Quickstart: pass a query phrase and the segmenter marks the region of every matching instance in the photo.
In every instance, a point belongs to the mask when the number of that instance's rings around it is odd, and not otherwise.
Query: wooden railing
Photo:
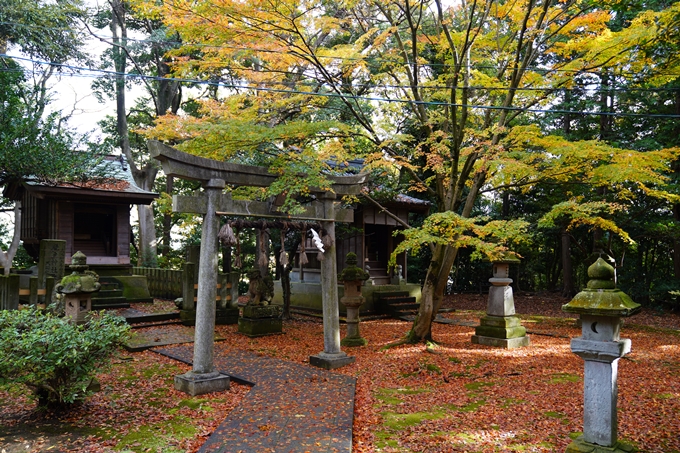
[[[155,268],[133,267],[132,271],[134,275],[141,275],[145,276],[147,280],[147,284],[151,297],[163,299],[169,299],[173,300],[182,296],[183,286],[183,282],[182,278],[183,274],[183,270],[175,270]]]
[[[173,300],[180,297],[186,297],[188,301],[195,301],[196,297],[197,281],[195,277],[195,264],[191,263],[185,263],[183,270],[172,270],[155,268],[133,267],[133,274],[138,275],[142,275],[146,277],[149,290],[151,296],[156,298],[169,299]],[[216,299],[219,305],[227,305],[238,299],[238,274],[223,274],[219,273],[217,277],[217,295]]]
[[[5,310],[13,310],[18,308],[23,304],[44,306],[51,303],[52,295],[54,288],[54,277],[46,277],[45,288],[39,288],[38,277],[34,276],[29,278],[29,288],[20,288],[20,276],[15,274],[11,274],[7,276],[0,275],[0,309]]]

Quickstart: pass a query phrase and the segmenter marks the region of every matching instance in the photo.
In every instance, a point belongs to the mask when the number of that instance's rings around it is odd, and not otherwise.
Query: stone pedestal
[[[475,334],[472,338],[473,343],[509,349],[512,348],[528,346],[530,342],[529,338],[526,334],[526,329],[521,324],[521,320],[516,316],[499,317],[495,316],[487,316],[480,319],[480,325],[475,330]]]
[[[217,307],[216,314],[215,325],[232,325],[238,323],[239,315],[239,308],[232,308],[228,307],[224,308]]]
[[[345,305],[347,312],[346,318],[347,330],[345,338],[341,341],[341,345],[350,347],[359,346],[364,346],[367,344],[367,340],[361,337],[359,330],[359,324],[360,320],[359,315],[359,309],[364,301],[364,297],[360,296],[346,296],[341,298],[341,302]]]
[[[526,333],[526,329],[521,325],[521,319],[515,315],[514,301],[512,287],[508,286],[513,282],[509,277],[509,262],[518,262],[518,260],[506,260],[493,263],[493,278],[488,280],[492,285],[489,289],[487,309],[487,316],[480,320],[480,325],[475,329],[475,333],[472,337],[472,343],[508,349],[527,346],[531,343]]]
[[[341,341],[341,345],[351,347],[367,345],[367,340],[361,337],[359,330],[359,308],[366,301],[362,294],[362,290],[363,282],[369,278],[369,274],[357,266],[358,260],[355,253],[351,252],[346,255],[346,267],[338,278],[343,281],[344,291],[344,295],[340,300],[343,305],[345,305],[347,314],[346,319],[347,328],[346,337]]]
[[[336,354],[330,354],[323,352],[310,356],[309,360],[311,365],[320,368],[328,370],[336,369],[355,362],[355,357],[349,356],[342,351]]]
[[[584,420],[583,435],[569,445],[566,452],[571,453],[592,452],[596,453],[633,451],[632,447],[617,441],[617,394],[618,360],[631,350],[631,342],[627,339],[620,339],[620,330],[623,322],[621,317],[635,313],[641,307],[620,291],[616,290],[613,280],[615,270],[600,257],[588,270],[589,280],[587,289],[576,295],[572,301],[562,307],[564,311],[581,314],[582,337],[571,340],[572,352],[584,359]]]
[[[220,373],[216,371],[207,373],[197,373],[190,371],[182,375],[177,375],[174,379],[174,385],[175,389],[193,396],[209,393],[227,390],[230,388],[230,380],[229,376]]]
[[[243,314],[238,320],[238,332],[250,337],[257,337],[282,333],[282,321],[281,317],[283,309],[278,305],[268,305],[264,306],[250,305],[246,305],[243,309]]]

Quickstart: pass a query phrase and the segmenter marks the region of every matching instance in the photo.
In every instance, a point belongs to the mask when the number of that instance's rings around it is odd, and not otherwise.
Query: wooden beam
[[[224,193],[219,195],[217,205],[217,215],[241,216],[249,216],[265,218],[274,218],[282,220],[319,221],[324,221],[331,220],[323,218],[323,211],[319,211],[320,202],[315,201],[310,205],[304,207],[305,211],[297,215],[290,215],[273,210],[273,205],[266,202],[238,200],[233,200],[230,194]],[[205,197],[201,196],[189,196],[173,195],[173,212],[182,213],[205,214],[207,207],[207,201]],[[353,222],[354,210],[350,209],[335,209],[335,221],[349,223]]]
[[[238,164],[208,159],[182,152],[176,149],[155,140],[149,140],[148,145],[151,155],[162,163],[163,170],[166,175],[205,182],[211,179],[222,179],[227,184],[261,187],[268,187],[277,179],[276,175],[270,173],[266,167]],[[360,193],[361,187],[366,180],[366,173],[357,175],[339,176],[327,176],[333,182],[332,191],[340,195],[355,195]],[[324,192],[326,191],[316,188],[309,188],[313,192]]]

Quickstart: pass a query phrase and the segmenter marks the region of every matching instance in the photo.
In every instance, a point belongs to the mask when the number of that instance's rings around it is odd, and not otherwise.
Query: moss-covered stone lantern
[[[632,447],[617,441],[617,370],[618,360],[630,351],[632,342],[628,339],[620,339],[620,329],[623,322],[622,317],[630,316],[640,311],[640,305],[634,302],[625,293],[615,288],[614,275],[614,268],[601,258],[588,268],[589,281],[586,288],[575,296],[570,302],[562,307],[563,311],[579,314],[581,318],[582,336],[571,340],[571,351],[584,359],[584,424],[583,435],[568,445],[566,453],[590,452],[595,453],[620,453],[633,451]]]
[[[71,319],[71,322],[78,324],[85,323],[87,314],[91,311],[91,294],[100,290],[101,285],[98,281],[98,274],[88,270],[87,257],[82,252],[78,251],[72,257],[72,263],[70,266],[72,273],[63,277],[61,281],[55,288],[57,293],[62,294],[64,298],[65,316]]]
[[[480,325],[475,329],[475,333],[472,337],[472,343],[498,347],[507,349],[528,346],[530,342],[529,338],[526,334],[526,329],[521,324],[521,320],[515,313],[513,291],[510,285],[513,281],[509,276],[509,270],[510,264],[517,264],[521,261],[514,256],[506,255],[501,258],[493,261],[493,277],[488,280],[492,285],[489,289],[487,308],[487,316],[480,319]]]
[[[346,266],[343,271],[339,274],[338,279],[343,282],[344,288],[344,294],[340,301],[346,307],[347,311],[346,324],[347,322],[347,332],[346,337],[340,342],[344,346],[363,346],[367,344],[367,340],[361,337],[359,331],[359,309],[365,300],[362,294],[362,284],[369,278],[369,274],[357,266],[358,261],[356,253],[349,252],[346,256]]]

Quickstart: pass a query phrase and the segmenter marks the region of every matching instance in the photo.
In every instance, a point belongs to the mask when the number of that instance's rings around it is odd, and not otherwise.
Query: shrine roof
[[[148,204],[158,197],[158,194],[140,188],[135,182],[128,164],[123,155],[117,156],[110,155],[105,157],[98,168],[104,171],[105,176],[84,181],[68,182],[58,182],[50,183],[28,179],[19,187],[7,187],[5,194],[15,199],[20,196],[21,188],[40,198],[66,198],[76,201],[95,201],[105,199],[109,202],[116,201],[134,204]]]

